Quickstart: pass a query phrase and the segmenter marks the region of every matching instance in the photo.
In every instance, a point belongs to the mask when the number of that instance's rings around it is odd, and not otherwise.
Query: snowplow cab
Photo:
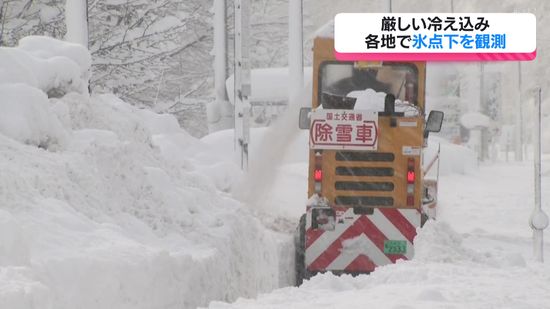
[[[414,251],[413,241],[421,221],[424,192],[422,165],[422,149],[427,135],[424,109],[426,66],[424,62],[383,62],[337,61],[334,56],[334,42],[332,37],[318,37],[314,39],[313,54],[313,91],[309,125],[310,148],[309,153],[308,200],[305,214],[301,219],[296,238],[296,278],[298,283],[316,273],[330,271],[334,273],[370,273],[378,266],[412,258]],[[436,131],[438,123],[430,129]]]
[[[377,113],[377,125],[371,129],[371,138],[376,144],[376,149],[361,150],[361,146],[352,146],[358,142],[358,127],[351,127],[352,131],[347,135],[345,128],[327,138],[336,144],[332,147],[318,147],[310,150],[308,192],[309,197],[318,193],[336,205],[355,207],[386,206],[401,208],[419,208],[421,200],[421,186],[415,186],[413,194],[407,194],[407,187],[406,175],[412,169],[421,183],[421,153],[424,142],[424,132],[425,62],[409,62],[405,63],[393,62],[339,62],[334,57],[333,39],[329,38],[316,38],[314,42],[313,86],[312,105],[313,110],[336,110],[331,116],[341,118],[345,113],[337,110],[349,110],[348,115],[354,115],[353,111],[367,111]],[[319,152],[321,156],[323,175],[321,193],[315,189],[315,167],[316,156]],[[334,131],[345,126],[346,122],[358,122],[347,116],[342,125],[335,121]],[[358,190],[365,186],[371,182],[369,190]],[[411,195],[414,197],[412,202],[407,200]],[[314,136],[316,128],[312,128]]]

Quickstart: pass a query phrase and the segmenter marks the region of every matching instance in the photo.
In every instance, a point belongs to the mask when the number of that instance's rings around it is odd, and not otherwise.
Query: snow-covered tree
[[[183,125],[198,135],[205,133],[204,103],[213,99],[212,39],[212,0],[189,0],[181,1],[159,0],[88,0],[90,49],[93,56],[91,87],[94,92],[112,92],[134,104],[176,114]],[[33,34],[50,36],[61,39],[65,37],[64,9],[66,0],[0,0],[0,46],[15,46],[20,38]],[[251,0],[251,68],[287,66],[288,0]],[[530,97],[529,90],[538,85],[550,90],[550,79],[545,78],[550,62],[546,49],[550,46],[549,38],[550,20],[544,13],[550,11],[550,1],[504,0],[499,2],[500,12],[530,12],[537,15],[538,31],[537,60],[523,64],[523,88],[526,92],[523,97]],[[311,63],[311,43],[315,30],[331,19],[336,13],[346,11],[379,12],[387,9],[386,1],[322,0],[304,0],[304,56],[306,65]],[[450,11],[450,2],[431,0],[401,1],[393,0],[394,12],[409,12]],[[454,12],[493,11],[494,2],[476,2],[454,0]],[[233,0],[227,0],[228,14],[228,73],[232,75],[233,25]],[[545,100],[544,105],[546,111],[550,109],[550,100]],[[503,110],[503,118],[513,110]]]
[[[19,39],[25,36],[33,34],[45,35],[57,38],[62,38],[66,31],[64,23],[64,6],[65,2],[61,0],[41,0],[37,1],[29,0],[4,0],[0,2],[0,46],[12,46],[16,45]]]

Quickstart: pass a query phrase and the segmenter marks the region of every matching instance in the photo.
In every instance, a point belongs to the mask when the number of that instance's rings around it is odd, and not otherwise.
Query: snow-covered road
[[[449,308],[550,308],[550,268],[549,263],[542,265],[532,261],[531,231],[527,223],[533,204],[533,174],[532,163],[508,163],[502,162],[482,166],[465,174],[453,174],[442,177],[440,184],[440,203],[437,221],[431,221],[421,230],[416,241],[416,256],[414,260],[378,268],[373,274],[355,277],[326,274],[316,276],[299,288],[289,287],[276,290],[272,293],[261,295],[256,299],[240,299],[232,304],[214,302],[209,305],[211,309],[230,308]],[[543,192],[550,192],[550,176],[547,168],[543,182]],[[550,262],[550,242],[547,235],[545,258]],[[547,212],[550,207],[548,197],[543,195],[543,206]],[[548,166],[550,161],[546,160],[544,165]]]

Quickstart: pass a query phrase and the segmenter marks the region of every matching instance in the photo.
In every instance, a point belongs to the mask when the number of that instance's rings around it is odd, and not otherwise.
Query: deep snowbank
[[[73,44],[46,37],[31,36],[20,39],[18,47],[12,48],[0,47],[0,84],[13,83],[23,83],[41,90],[51,97],[60,97],[71,91],[83,94],[87,93],[89,71],[91,64],[91,57],[85,48],[77,44]]]
[[[281,283],[278,255],[288,255],[279,235],[266,230],[254,216],[226,193],[238,168],[224,159],[225,153],[217,153],[179,128],[175,118],[137,109],[111,95],[88,97],[84,87],[89,55],[73,45],[45,38],[34,37],[23,40],[18,48],[0,50],[0,107],[3,111],[0,120],[0,308],[192,308],[214,299],[231,300],[241,295],[254,296],[257,292],[271,290]]]
[[[1,94],[0,107],[3,113],[0,113],[0,132],[7,136],[24,143],[47,148],[59,146],[67,137],[67,132],[61,125],[57,117],[53,115],[48,103],[48,98],[45,93],[35,88],[25,84],[0,84],[0,96]]]

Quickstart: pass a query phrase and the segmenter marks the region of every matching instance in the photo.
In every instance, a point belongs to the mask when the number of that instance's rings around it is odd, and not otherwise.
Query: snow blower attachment
[[[423,164],[423,148],[429,132],[439,132],[443,118],[443,112],[432,111],[426,123],[424,113],[425,63],[419,62],[388,63],[374,62],[340,62],[335,60],[333,54],[333,39],[317,37],[314,42],[313,93],[312,108],[302,108],[300,115],[300,128],[309,130],[310,147],[309,162],[308,201],[305,214],[301,217],[295,238],[296,252],[296,285],[316,273],[325,272],[358,274],[371,272],[378,266],[394,263],[400,259],[407,260],[413,258],[416,230],[424,222],[423,200],[433,204],[434,198],[426,198],[426,192],[435,193],[425,188]]]

